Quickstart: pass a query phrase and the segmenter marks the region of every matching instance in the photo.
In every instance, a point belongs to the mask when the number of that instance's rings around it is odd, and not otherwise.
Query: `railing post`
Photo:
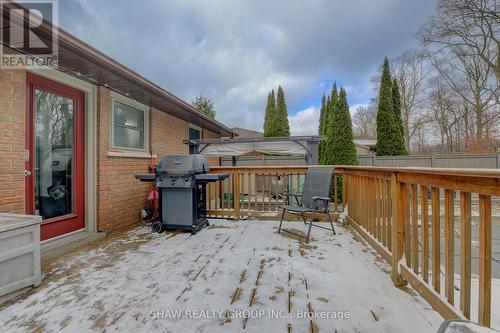
[[[336,213],[338,210],[338,188],[337,179],[337,175],[334,171],[333,177],[334,191],[334,209]]]
[[[399,262],[403,255],[404,245],[404,230],[406,214],[405,215],[407,198],[406,193],[406,188],[404,184],[399,182],[397,178],[397,173],[393,172],[391,176],[391,190],[392,212],[391,230],[392,248],[392,271],[391,275],[394,283],[398,287],[406,285],[400,273]]]
[[[346,207],[347,201],[347,190],[349,185],[348,184],[348,178],[346,174],[345,173],[341,175],[342,179],[342,207],[344,212]]]
[[[240,215],[240,178],[239,171],[238,173],[237,171],[233,173],[233,195],[234,209],[235,219],[239,221]]]

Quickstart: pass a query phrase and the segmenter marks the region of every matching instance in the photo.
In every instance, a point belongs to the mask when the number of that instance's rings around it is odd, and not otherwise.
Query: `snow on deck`
[[[154,332],[335,332],[436,332],[443,319],[411,289],[401,290],[394,287],[388,272],[389,268],[370,248],[354,239],[352,233],[337,225],[337,235],[321,229],[312,229],[313,240],[309,246],[276,233],[277,222],[245,221],[238,222],[212,221],[212,225],[193,236],[188,233],[175,233],[151,234],[147,228],[140,228],[82,250],[78,253],[61,258],[52,264],[40,286],[17,300],[0,308],[0,323],[4,332],[89,332],[93,331]],[[287,228],[305,229],[301,223],[286,223]],[[313,318],[306,318],[307,313],[315,314]]]

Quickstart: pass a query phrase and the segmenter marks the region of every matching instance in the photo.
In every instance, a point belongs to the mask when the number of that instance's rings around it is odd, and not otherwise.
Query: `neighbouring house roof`
[[[196,125],[224,136],[233,136],[238,134],[219,122],[200,112],[190,104],[172,94],[156,84],[68,33],[61,28],[57,28],[58,52],[58,70],[97,85],[103,85],[143,104],[150,106]],[[40,27],[38,36],[42,39],[52,36],[52,31],[48,22],[44,20]],[[16,8],[23,8],[17,3],[1,3],[5,6],[12,6]],[[13,49],[17,49],[15,45],[6,45]]]
[[[238,133],[240,138],[260,138],[264,137],[264,133],[247,129],[236,127],[235,126],[232,130]]]

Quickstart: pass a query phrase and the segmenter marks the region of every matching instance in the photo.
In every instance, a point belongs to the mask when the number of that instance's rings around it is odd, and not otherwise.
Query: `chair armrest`
[[[312,197],[313,201],[324,201],[328,202],[332,200],[328,197],[324,197],[314,196]]]
[[[289,193],[287,195],[296,197],[300,197],[303,195],[301,194]]]

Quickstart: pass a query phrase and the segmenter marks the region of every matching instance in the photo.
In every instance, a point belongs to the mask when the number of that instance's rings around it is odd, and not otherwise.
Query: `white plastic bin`
[[[40,228],[41,216],[0,213],[0,297],[29,286],[37,286],[41,281],[40,250]]]

